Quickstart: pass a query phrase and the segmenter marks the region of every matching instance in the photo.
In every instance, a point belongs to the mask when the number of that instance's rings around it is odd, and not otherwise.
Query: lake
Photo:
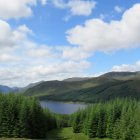
[[[58,113],[61,114],[71,114],[75,112],[79,109],[83,109],[87,107],[87,105],[83,103],[67,103],[63,102],[49,101],[40,101],[40,103],[43,108],[47,108],[52,112]]]

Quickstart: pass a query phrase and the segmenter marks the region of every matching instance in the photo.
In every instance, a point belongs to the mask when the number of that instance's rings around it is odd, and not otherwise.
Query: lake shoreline
[[[91,104],[93,103],[86,102],[74,101],[69,101],[57,100],[52,100],[47,99],[43,100],[38,100],[41,101],[45,101],[54,102],[65,103],[69,103],[82,104],[87,104],[85,105],[90,104]]]
[[[60,114],[72,114],[80,109],[84,109],[89,105],[84,103],[69,102],[63,102],[48,100],[42,100],[44,101],[39,101],[41,105],[43,108],[47,108],[52,112]]]

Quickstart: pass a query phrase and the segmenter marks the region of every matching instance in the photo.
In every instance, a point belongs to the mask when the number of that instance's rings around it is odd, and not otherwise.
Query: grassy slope
[[[71,91],[79,90],[80,89],[84,89],[92,87],[95,87],[101,84],[105,83],[109,81],[116,81],[114,80],[109,78],[103,77],[98,77],[96,78],[92,78],[88,80],[80,81],[75,81],[71,82],[70,80],[70,82],[66,81],[48,81],[41,83],[38,85],[34,87],[28,89],[24,94],[24,95],[31,96],[49,95],[56,94],[54,95],[58,94],[57,95]]]
[[[73,101],[90,102],[107,101],[107,100],[116,98],[117,97],[123,98],[124,97],[128,97],[133,98],[140,99],[140,80],[127,80],[129,81],[114,82],[110,82],[94,87],[83,89],[82,89],[75,91],[71,91],[59,94],[54,94],[46,96],[40,96],[39,99],[41,100],[50,99],[48,100],[65,101]]]
[[[95,78],[91,78],[87,80],[81,81],[75,81],[71,82],[63,81],[52,81],[44,82],[38,85],[27,90],[24,94],[25,95],[30,96],[34,96],[40,99],[41,100],[46,100],[67,101],[74,101],[79,102],[77,101],[84,102],[97,102],[102,100],[104,101],[118,97],[129,97],[133,98],[140,99],[140,73],[123,72],[119,73],[114,72],[116,73],[111,72],[113,73],[108,73],[102,76]]]
[[[90,139],[85,135],[81,133],[77,134],[75,134],[72,132],[72,128],[62,128],[64,129],[55,130],[51,132],[50,133],[48,137],[47,136],[47,140],[110,140],[108,139],[100,139],[94,138]]]

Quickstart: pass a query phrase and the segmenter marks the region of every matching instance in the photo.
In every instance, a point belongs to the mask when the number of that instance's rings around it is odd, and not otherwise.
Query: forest
[[[97,103],[90,105],[85,109],[79,110],[73,114],[69,115],[61,115],[53,113],[46,109],[42,109],[42,108],[37,100],[31,97],[25,97],[20,95],[8,94],[9,95],[0,94],[0,137],[15,138],[24,138],[39,139],[46,138],[52,130],[68,127],[72,127],[74,133],[82,133],[86,135],[90,138],[107,138],[117,140],[137,140],[140,136],[140,102],[135,100],[127,99],[116,99],[112,101],[101,103]]]
[[[134,101],[136,100],[124,99],[116,99],[116,100],[105,103],[100,103],[94,104],[90,106],[86,109],[84,110],[80,110],[74,114],[72,116],[71,125],[72,123],[74,133],[80,133],[80,132],[84,133],[90,137],[91,138],[97,138],[95,137],[102,138],[108,138],[116,140],[135,140],[139,138],[140,136],[140,102]]]
[[[11,137],[26,138],[42,138],[46,137],[47,132],[55,128],[57,128],[57,124],[55,116],[45,109],[42,109],[39,103],[33,98],[29,98],[23,97],[19,95],[15,95],[11,94],[8,95],[0,94],[0,137],[8,137],[13,138]]]

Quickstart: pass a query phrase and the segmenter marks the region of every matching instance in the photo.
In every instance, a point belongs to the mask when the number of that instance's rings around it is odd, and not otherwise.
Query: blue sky
[[[0,38],[0,84],[12,86],[24,86],[30,83],[45,80],[52,80],[56,79],[61,80],[70,77],[96,76],[111,71],[140,71],[140,56],[139,58],[140,50],[140,4],[139,0],[95,0],[24,0],[20,3],[19,0],[11,0],[10,2],[6,0],[0,2],[0,31],[1,29]]]

